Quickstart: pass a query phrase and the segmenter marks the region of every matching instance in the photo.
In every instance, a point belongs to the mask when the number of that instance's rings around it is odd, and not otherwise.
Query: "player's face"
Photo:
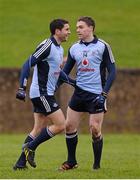
[[[93,34],[93,27],[92,26],[88,26],[84,21],[78,21],[76,27],[76,31],[79,39],[85,41],[90,38]]]
[[[70,34],[71,33],[70,30],[69,24],[65,24],[63,28],[60,30],[59,31],[59,38],[61,42],[63,42],[67,41],[68,37]]]

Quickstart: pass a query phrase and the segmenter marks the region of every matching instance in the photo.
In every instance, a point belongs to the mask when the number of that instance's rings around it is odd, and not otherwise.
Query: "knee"
[[[38,136],[44,127],[42,126],[36,126],[38,127],[34,127],[32,131],[32,133],[35,135],[33,136]]]
[[[55,130],[56,134],[63,132],[65,129],[65,124],[58,124],[60,125],[55,125]]]
[[[76,131],[76,129],[74,125],[70,123],[66,123],[66,132],[69,133]]]
[[[65,124],[63,124],[59,126],[59,131],[62,132],[65,130]]]
[[[90,125],[90,131],[93,137],[98,137],[101,133],[101,131],[98,124],[94,124]]]

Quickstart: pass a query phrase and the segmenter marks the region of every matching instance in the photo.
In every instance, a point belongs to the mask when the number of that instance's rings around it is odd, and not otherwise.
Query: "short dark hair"
[[[83,16],[79,18],[78,21],[83,21],[84,22],[89,26],[93,26],[93,29],[95,29],[95,22],[91,17],[87,16]]]
[[[50,31],[53,36],[55,33],[56,28],[57,29],[61,30],[64,26],[65,24],[69,24],[70,23],[66,20],[62,19],[53,19],[55,20],[51,21],[50,26]]]

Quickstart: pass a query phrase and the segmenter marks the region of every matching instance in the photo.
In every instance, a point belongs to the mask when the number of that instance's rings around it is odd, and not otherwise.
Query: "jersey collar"
[[[57,42],[55,38],[52,36],[50,38],[55,45],[55,46],[59,46],[60,48],[60,46]]]
[[[96,35],[94,35],[94,39],[90,42],[85,42],[81,40],[80,43],[81,44],[85,44],[87,46],[92,43],[95,44],[97,43],[98,39]]]

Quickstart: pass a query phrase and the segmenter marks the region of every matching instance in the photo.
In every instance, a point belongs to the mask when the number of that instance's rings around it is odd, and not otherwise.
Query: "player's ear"
[[[93,26],[90,26],[91,31],[94,32],[94,30]]]
[[[55,32],[56,35],[60,34],[60,30],[58,29],[56,29]]]

